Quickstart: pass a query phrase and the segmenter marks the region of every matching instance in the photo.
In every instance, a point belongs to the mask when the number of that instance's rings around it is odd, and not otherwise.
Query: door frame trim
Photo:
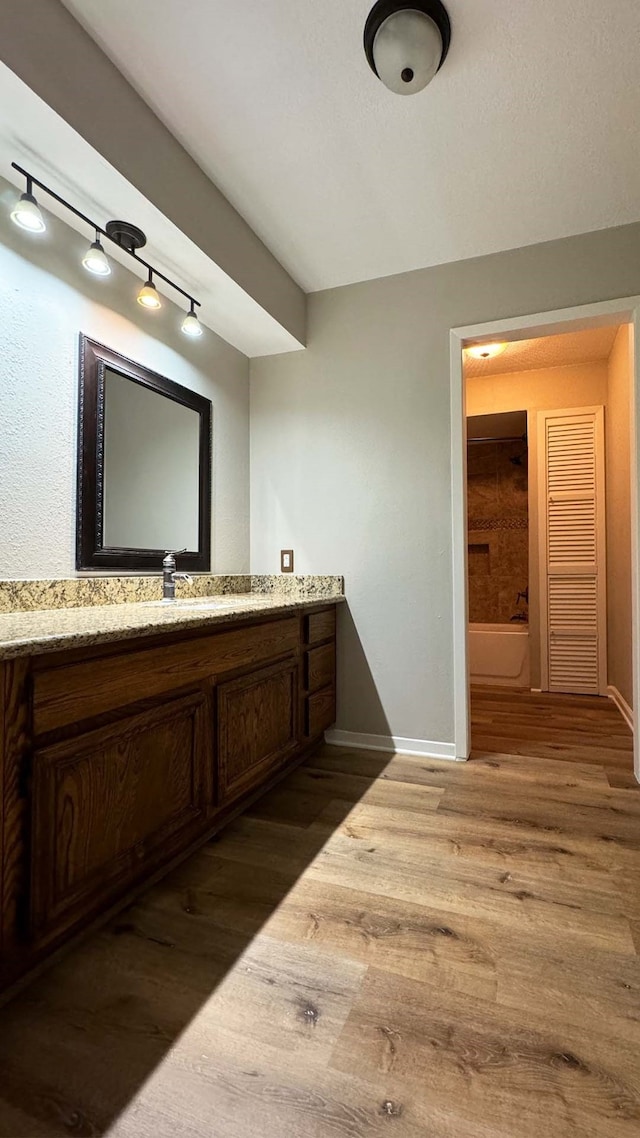
[[[450,385],[452,528],[453,673],[454,687],[454,733],[456,758],[467,759],[471,748],[467,634],[468,624],[467,539],[466,527],[467,513],[466,417],[462,351],[466,344],[473,341],[503,339],[514,341],[624,323],[632,325],[632,382],[630,423],[631,443],[632,652],[634,707],[634,767],[636,778],[640,783],[640,741],[637,728],[640,703],[640,605],[638,595],[638,575],[639,559],[638,538],[640,527],[638,481],[640,466],[640,351],[635,348],[640,342],[640,295],[589,304],[450,329]]]

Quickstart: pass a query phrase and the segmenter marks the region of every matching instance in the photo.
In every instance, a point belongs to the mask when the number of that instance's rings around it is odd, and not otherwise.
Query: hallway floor
[[[326,747],[140,901],[78,947],[3,1009],[0,1020],[0,1136],[107,1135],[130,1138],[480,1138],[630,1138],[640,1133],[640,794],[632,778],[631,736],[614,707],[603,700],[486,691],[473,693],[474,758],[463,764]]]

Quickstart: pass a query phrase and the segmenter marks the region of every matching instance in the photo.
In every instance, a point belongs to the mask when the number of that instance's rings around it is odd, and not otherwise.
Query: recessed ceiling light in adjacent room
[[[507,343],[488,343],[484,344],[479,344],[470,346],[465,349],[470,356],[476,359],[488,360],[502,353],[507,348]]]

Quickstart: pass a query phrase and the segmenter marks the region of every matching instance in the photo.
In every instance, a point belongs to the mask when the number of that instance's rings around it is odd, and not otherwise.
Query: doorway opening
[[[470,753],[470,689],[476,702],[489,691],[534,693],[530,713],[546,711],[545,694],[574,698],[572,715],[589,719],[589,697],[615,704],[632,731],[638,701],[637,504],[637,363],[633,349],[637,302],[623,301],[452,331],[452,440],[456,717],[456,755],[465,759]],[[634,738],[635,772],[639,777],[638,740]]]

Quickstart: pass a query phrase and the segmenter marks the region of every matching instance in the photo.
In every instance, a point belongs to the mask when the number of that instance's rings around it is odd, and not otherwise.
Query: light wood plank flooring
[[[631,778],[631,736],[616,711],[605,701],[486,692],[473,693],[474,759],[466,765],[326,747],[226,831],[111,924],[72,952],[0,1012],[0,1136],[106,1135],[122,1138],[484,1138],[637,1138],[640,1133],[640,794]]]

